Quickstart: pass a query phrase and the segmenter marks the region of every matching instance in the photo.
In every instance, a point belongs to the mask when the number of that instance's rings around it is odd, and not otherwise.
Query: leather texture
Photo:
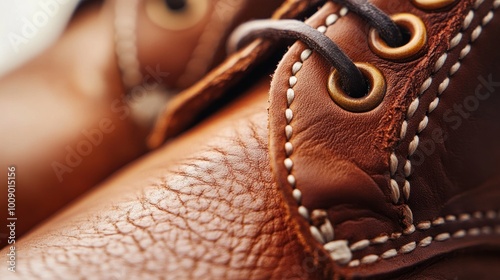
[[[257,17],[269,17],[281,1],[260,1],[260,10],[245,0],[231,1],[208,1],[210,8],[204,18],[195,26],[184,30],[168,30],[155,25],[145,13],[146,0],[138,3],[137,31],[139,59],[144,72],[144,86],[125,97],[125,90],[122,85],[113,39],[115,35],[114,25],[116,1],[85,1],[78,9],[61,38],[50,48],[38,57],[0,80],[0,107],[3,115],[0,153],[1,166],[16,166],[20,172],[17,184],[17,216],[20,221],[16,229],[18,238],[39,223],[128,163],[147,152],[146,139],[151,125],[139,118],[137,107],[152,105],[144,102],[144,88],[164,89],[158,83],[180,90],[194,82],[190,80],[184,83],[178,82],[185,72],[184,66],[191,60],[211,58],[200,72],[188,76],[195,79],[217,65],[226,56],[224,42],[233,26],[245,20]],[[1,200],[0,207],[7,210],[7,200]],[[7,239],[0,237],[0,247],[7,245]],[[204,57],[200,58],[195,48],[202,48]],[[7,198],[7,188],[2,188],[0,194]],[[6,220],[8,213],[2,210],[0,218]],[[7,173],[1,173],[0,179],[7,181]],[[147,107],[148,115],[154,114],[154,108]],[[209,42],[201,42],[205,37],[215,37]],[[0,234],[7,234],[7,229],[1,228]],[[162,105],[165,98],[160,98]]]
[[[16,244],[18,258],[16,272],[0,271],[1,279],[67,279],[68,275],[74,278],[107,279],[190,279],[194,278],[217,279],[316,279],[331,278],[332,270],[327,268],[328,257],[311,245],[311,241],[297,230],[298,225],[271,174],[267,149],[267,100],[269,80],[265,77],[245,97],[196,128],[125,170],[68,209]]]
[[[408,12],[419,16],[427,26],[428,41],[426,47],[418,56],[402,61],[390,61],[378,57],[369,49],[366,24],[354,13],[346,13],[339,5],[327,4],[307,22],[314,27],[327,26],[324,33],[335,42],[356,62],[369,62],[380,70],[386,79],[387,91],[384,101],[375,109],[365,113],[348,112],[334,103],[328,93],[327,83],[331,68],[317,53],[309,54],[301,42],[291,48],[280,64],[273,80],[270,96],[270,150],[273,170],[281,187],[287,190],[289,200],[303,224],[302,232],[312,232],[336,260],[336,272],[352,277],[387,276],[460,249],[482,246],[500,247],[498,207],[500,193],[498,173],[500,160],[497,142],[500,132],[499,97],[494,93],[498,89],[500,57],[496,49],[495,35],[500,31],[500,23],[493,1],[459,1],[447,10],[428,12],[417,9],[410,2],[372,1],[374,5],[389,14]],[[325,222],[316,220],[323,215],[326,210],[328,222],[333,226],[334,234],[321,230]],[[337,17],[336,23],[328,25],[331,17]]]
[[[324,31],[356,61],[369,61],[383,72],[388,85],[386,98],[378,108],[362,114],[343,111],[329,97],[326,85],[331,68],[317,54],[305,52],[306,47],[300,42],[291,47],[278,66],[270,88],[267,73],[255,74],[253,87],[243,93],[230,90],[224,94],[242,94],[241,98],[159,149],[125,169],[17,243],[18,265],[16,274],[0,271],[4,279],[65,278],[130,279],[360,279],[430,279],[472,278],[495,279],[500,247],[499,190],[497,176],[499,152],[495,144],[499,133],[498,98],[495,94],[500,58],[495,50],[500,24],[497,13],[498,1],[459,1],[447,10],[428,12],[415,9],[409,1],[381,1],[372,2],[386,13],[410,12],[424,19],[429,35],[428,47],[415,58],[397,62],[380,59],[371,52],[366,41],[368,27],[355,14],[347,13],[337,4],[327,3],[307,22],[314,27],[329,25]],[[417,151],[425,153],[426,139],[436,138],[436,127],[448,134],[447,140],[434,141],[434,151],[426,153],[424,162],[417,161]],[[491,89],[491,96],[458,122],[455,105],[471,109],[473,95],[479,100]],[[201,86],[207,92],[226,86],[227,81]],[[294,89],[294,97],[287,99],[290,87]],[[311,220],[304,219],[304,206]],[[329,225],[333,228],[332,235],[327,235]],[[317,237],[329,241],[323,245]],[[287,116],[292,129],[287,129]]]

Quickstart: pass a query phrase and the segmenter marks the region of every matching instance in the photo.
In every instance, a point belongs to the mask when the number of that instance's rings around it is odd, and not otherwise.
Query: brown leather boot
[[[161,107],[171,94],[183,89],[222,61],[225,56],[225,42],[234,26],[251,18],[269,17],[282,0],[260,1],[260,9],[252,5],[255,1],[184,1],[144,0],[118,1],[86,1],[77,11],[63,35],[50,49],[0,80],[0,111],[2,115],[0,161],[2,168],[15,167],[17,171],[15,195],[16,203],[14,215],[19,221],[16,226],[16,233],[18,237],[118,169],[146,152],[146,137]],[[0,247],[8,245],[9,230],[3,226],[0,232]],[[0,219],[7,220],[8,200],[2,198]],[[183,7],[168,7],[175,2],[185,2]],[[8,188],[2,188],[0,194],[6,198],[9,192]],[[7,172],[2,172],[0,179],[7,183]],[[202,68],[191,69],[193,63]],[[168,88],[169,96],[163,89]]]
[[[133,165],[16,244],[16,274],[3,274],[12,278],[46,277],[115,278],[303,279],[388,278],[413,279],[495,279],[500,273],[500,225],[499,152],[496,139],[500,136],[500,99],[498,95],[500,56],[496,35],[500,33],[499,1],[392,1],[374,0],[371,6],[359,6],[365,1],[338,1],[349,6],[327,2],[306,22],[317,30],[292,22],[295,29],[269,22],[244,29],[248,36],[296,36],[303,41],[293,45],[280,62],[269,89],[266,67],[248,72],[268,49],[268,41],[257,40],[233,56],[194,87],[160,123],[150,143],[159,144],[165,135],[173,135],[192,124],[198,112],[224,93],[243,94],[240,98],[154,153]],[[372,19],[391,14],[399,27],[384,35]],[[311,8],[302,1],[288,1],[278,14],[293,13]],[[350,72],[350,60],[356,62],[361,71]],[[230,89],[225,86],[246,77]],[[340,60],[347,64],[331,67]]]

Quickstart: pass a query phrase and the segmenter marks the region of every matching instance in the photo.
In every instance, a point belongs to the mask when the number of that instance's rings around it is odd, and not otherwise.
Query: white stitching
[[[389,239],[390,238],[386,235],[382,235],[384,236],[380,236],[375,238],[370,242],[373,244],[381,244],[386,243]]]
[[[426,230],[431,228],[432,224],[432,222],[430,221],[423,221],[425,222],[420,222],[417,226],[418,229],[422,230]]]
[[[302,193],[299,191],[301,190],[295,189],[293,191],[293,196],[295,200],[299,203],[301,203],[302,197]]]
[[[400,254],[406,254],[414,251],[418,245],[415,241],[402,246],[399,250],[393,249],[388,250],[379,256],[373,254],[365,256],[360,260],[351,260],[351,252],[365,249],[372,245],[383,244],[391,240],[395,240],[401,237],[402,233],[395,232],[390,235],[382,235],[371,240],[361,240],[348,247],[346,239],[329,242],[325,239],[325,232],[332,236],[327,240],[333,240],[333,227],[327,218],[329,228],[318,228],[311,225],[310,230],[315,239],[324,244],[324,248],[331,253],[332,258],[336,261],[343,264],[348,263],[349,266],[358,266],[362,264],[374,263],[381,258],[385,259],[394,257]],[[290,107],[295,97],[295,93],[293,89],[297,82],[296,74],[302,69],[303,62],[309,58],[312,53],[311,49],[304,49],[300,56],[301,62],[294,63],[292,67],[292,75],[289,79],[289,88],[287,92],[287,108],[284,113],[287,120],[285,128],[285,133],[287,140],[285,147],[286,158],[284,164],[289,173],[287,180],[293,189],[293,196],[299,206],[298,213],[310,222],[309,212],[307,208],[301,205],[302,195],[301,191],[296,188],[296,179],[292,173],[293,163],[290,157],[293,152],[293,145],[290,141],[293,135],[293,129],[290,124],[293,118],[293,112]],[[452,234],[442,232],[433,239],[430,235],[419,241],[418,246],[423,247],[429,246],[434,240],[443,242],[452,238],[461,238],[467,235],[489,234],[493,233],[500,234],[500,224],[494,228],[486,226],[481,229],[477,228],[467,230],[460,230]],[[402,122],[401,138],[405,138],[408,124],[407,120],[413,116],[419,106],[419,98],[431,85],[433,81],[430,76],[421,86],[419,95],[412,103],[407,112],[407,119]],[[444,219],[439,217],[433,221],[422,221],[416,226],[420,230],[428,230],[434,226],[438,226],[448,222],[457,222],[456,216],[449,215]],[[391,186],[395,182],[398,187],[392,189],[392,197],[396,204],[400,196],[398,183],[391,178],[396,172],[399,162],[394,152],[390,156],[391,180]],[[319,32],[326,32],[327,28],[335,23],[341,17],[347,15],[348,9],[344,7],[339,11],[339,16],[331,13],[326,19],[326,27],[318,27]],[[429,105],[428,113],[432,112],[439,104],[439,97],[448,87],[450,79],[446,78],[440,85],[438,89],[438,97]],[[407,179],[411,173],[411,162],[408,158],[405,163],[404,172],[406,178],[403,189],[406,201],[410,194],[410,184]],[[434,67],[434,72],[440,71],[448,57],[446,52],[437,61]],[[450,42],[449,52],[461,42],[463,36],[460,32]],[[470,11],[463,23],[463,30],[467,29],[474,18],[474,12]],[[477,26],[471,36],[471,42],[475,41],[482,32],[482,26]],[[418,147],[419,139],[416,135],[410,144],[409,150],[415,152]],[[419,125],[419,132],[423,131],[428,125],[428,119],[427,114]],[[491,11],[482,19],[483,26],[490,22],[494,15]],[[458,216],[458,221],[463,222],[471,219],[471,214],[464,213]],[[471,45],[467,45],[460,53],[461,60],[470,52]],[[461,65],[458,61],[450,70],[449,77],[456,73]],[[492,219],[497,218],[497,212],[492,210],[485,213],[487,218]],[[405,230],[405,235],[412,235],[416,228],[413,224]],[[479,219],[484,217],[481,212],[476,212],[473,217]],[[340,253],[344,254],[339,260],[334,257],[334,253]],[[500,6],[500,0],[495,0],[494,5],[495,10]],[[483,0],[477,0],[476,8],[480,6]],[[409,216],[411,216],[411,210],[408,206]],[[339,251],[334,247],[340,247]]]
[[[438,96],[431,102],[423,119],[419,124],[416,135],[410,143],[408,149],[408,154],[403,171],[405,177],[403,185],[403,193],[407,201],[409,199],[411,191],[411,184],[409,180],[412,168],[410,159],[418,148],[420,142],[419,135],[428,125],[428,115],[438,107],[440,99],[439,97],[448,87],[450,82],[450,78],[459,70],[461,65],[460,60],[462,60],[470,53],[471,47],[469,42],[460,52],[459,59],[450,69],[448,76],[438,87]],[[433,74],[441,70],[448,58],[448,53],[458,45],[463,40],[463,32],[469,28],[475,16],[474,9],[478,8],[484,2],[481,0],[477,0],[473,10],[469,11],[463,23],[462,32],[459,33],[450,41],[450,46],[445,54],[440,56],[436,62],[433,69]],[[430,76],[422,84],[418,95],[411,103],[406,114],[406,118],[403,122],[401,129],[401,140],[407,135],[408,120],[413,117],[415,113],[420,106],[420,98],[431,85],[433,80]],[[397,158],[394,150],[390,157],[391,181],[392,198],[394,203],[396,197],[399,202],[399,185],[394,179],[393,165],[397,165]],[[480,25],[473,30],[470,41],[473,42],[478,38],[482,31],[482,26]],[[494,15],[491,11],[483,18],[482,23],[489,23]],[[396,182],[397,188],[395,187],[394,182]]]
[[[313,226],[310,226],[310,231],[313,236],[319,243],[324,244],[326,243],[324,238],[317,227]]]
[[[460,62],[456,62],[451,68],[449,74],[449,76],[453,76],[459,69],[461,67],[461,63]]]
[[[493,18],[494,14],[491,10],[483,19],[482,24],[483,26],[488,24]]]
[[[426,247],[430,245],[434,239],[430,236],[424,238],[419,241],[419,246],[422,247]]]
[[[471,218],[470,214],[464,213],[466,214],[463,214],[459,215],[459,221],[466,221],[471,219]]]
[[[435,226],[437,226],[445,224],[445,222],[444,218],[440,217],[438,218],[433,221],[432,220],[432,225]]]
[[[411,192],[410,185],[409,181],[405,180],[405,182],[403,188],[403,193],[406,200],[408,200],[410,196],[410,190]],[[408,172],[411,172],[411,169],[409,169],[410,171]]]
[[[445,217],[439,217],[431,221],[423,221],[417,224],[417,228],[422,231],[426,231],[434,227],[440,227],[445,224],[466,222],[472,219],[480,220],[495,219],[500,216],[494,209],[484,212],[477,211],[472,214],[466,213],[460,214],[457,216],[462,218],[457,219],[455,215],[448,215]],[[481,234],[500,234],[500,225],[498,225],[494,228],[490,226],[486,226],[481,228],[471,228],[467,230],[461,229],[451,234],[449,232],[445,232],[438,234],[434,237],[428,236],[422,239],[418,243],[418,247],[427,247],[434,241],[439,242],[443,242],[453,238],[457,239],[467,236],[477,236]],[[380,236],[368,241],[368,246],[366,246],[367,239],[364,239],[353,244],[350,248],[352,250],[354,245],[360,243],[364,246],[361,248],[356,248],[358,252],[369,247],[387,243],[390,240],[396,240],[402,237],[403,235],[399,233],[393,233],[390,238],[388,235]],[[399,254],[406,254],[415,250],[417,246],[417,242],[411,242],[399,248],[399,250],[391,249],[381,254],[380,258],[385,259],[394,257]],[[365,263],[362,256],[361,260],[353,260],[347,265],[352,266],[357,266]]]
[[[395,204],[398,202],[400,195],[399,187],[397,183],[394,179],[391,179],[390,184],[392,190],[391,193],[391,197],[393,201],[394,205]]]
[[[476,211],[478,212],[474,212],[473,214],[474,218],[478,219],[482,219],[483,217],[483,216],[482,212]]]
[[[467,233],[472,236],[477,236],[481,234],[481,232],[479,228],[472,228],[468,230]]]
[[[391,249],[385,252],[380,256],[384,259],[386,259],[391,258],[397,255],[398,254],[396,249]]]
[[[445,218],[446,221],[451,222],[456,221],[456,216],[452,215],[447,215]]]
[[[469,11],[469,12],[465,18],[463,22],[462,29],[464,32],[470,25],[470,24],[472,21],[474,17],[474,15],[475,15],[473,10]]]
[[[411,225],[406,229],[404,230],[403,234],[406,235],[410,235],[414,233],[416,230],[416,228],[413,224]]]
[[[398,160],[395,154],[393,152],[390,157],[390,171],[391,175],[394,175],[396,173],[398,164]]]
[[[451,236],[454,238],[460,238],[465,237],[467,233],[466,232],[465,230],[460,230],[456,232]]]
[[[477,0],[474,5],[474,8],[477,9],[478,9],[481,4],[483,4],[484,0]]]
[[[438,94],[440,95],[447,89],[449,85],[450,79],[448,76],[439,86],[438,89]]]
[[[287,91],[287,98],[288,106],[284,113],[288,124],[285,128],[285,133],[288,141],[285,145],[285,149],[287,157],[284,162],[289,174],[287,180],[292,187],[295,187],[296,181],[292,173],[293,162],[290,157],[293,152],[293,146],[290,141],[294,130],[290,124],[293,118],[293,112],[290,107],[293,102],[295,94],[293,88],[298,81],[296,75],[301,69],[304,61],[308,59],[312,53],[312,50],[308,49],[301,52],[301,62],[295,62],[292,67],[292,74],[294,75],[289,78],[289,88]],[[321,26],[316,29],[322,33],[326,32],[327,28],[335,23],[340,17],[335,14],[330,14],[326,19],[326,26]],[[309,219],[308,210],[303,206],[299,206],[299,213],[307,219]],[[294,197],[299,204],[301,203],[301,191],[295,188],[293,192]],[[347,10],[344,6],[339,12],[341,17],[347,15]]]
[[[312,49],[306,49],[301,52],[300,61],[295,62],[292,67],[292,75],[289,79],[289,87],[287,91],[287,107],[285,111],[285,116],[287,123],[285,127],[285,133],[287,140],[285,144],[285,151],[286,157],[283,163],[288,172],[287,180],[293,189],[293,196],[299,206],[298,211],[301,216],[311,223],[308,209],[301,204],[302,194],[300,190],[296,188],[296,177],[292,174],[293,168],[293,161],[291,158],[294,148],[291,139],[293,135],[293,129],[291,125],[291,122],[293,118],[293,112],[290,106],[293,102],[295,98],[294,86],[296,85],[298,80],[296,75],[302,68],[304,62],[312,55]],[[333,240],[333,233],[334,231],[330,221],[327,219],[326,223],[322,225],[319,229],[313,225],[310,226],[310,232],[317,241],[324,244]],[[336,250],[336,252],[331,252],[331,255],[334,260],[342,262],[348,262],[351,258],[349,248],[347,248],[347,241],[344,241],[344,243],[340,242],[326,246],[325,249],[329,248],[333,251]],[[337,22],[338,18],[345,16],[349,12],[347,8],[343,7],[338,11],[339,15],[331,14],[325,19],[326,26],[321,26],[316,29],[323,33],[327,31],[327,28]]]
[[[405,254],[409,253],[416,249],[416,242],[411,242],[407,244],[402,246],[399,251],[400,253]]]
[[[447,59],[447,53],[444,53],[437,61],[434,68],[434,72],[440,71],[438,70],[441,69]]]
[[[309,213],[308,209],[304,206],[299,206],[299,210],[298,208],[299,213],[304,219],[309,220]]]
[[[370,245],[370,241],[366,239],[359,241],[353,244],[349,247],[351,251],[357,251],[362,250],[366,248]]]
[[[440,242],[445,241],[449,239],[450,239],[450,234],[448,233],[443,233],[439,234],[433,239]]]
[[[486,215],[488,219],[495,219],[497,216],[496,212],[494,211],[487,211]]]
[[[490,226],[486,226],[481,228],[472,228],[467,231],[463,230],[460,230],[452,234],[447,232],[439,234],[433,238],[432,236],[428,236],[422,239],[418,243],[418,247],[426,247],[431,245],[433,241],[440,242],[445,242],[449,240],[456,239],[464,238],[468,235],[474,237],[483,234],[483,235],[500,234],[500,226],[495,226],[495,228]],[[396,249],[391,249],[381,254],[380,256],[372,254],[366,256],[361,258],[361,260],[354,260],[350,261],[348,265],[351,267],[355,267],[364,264],[373,263],[381,258],[383,259],[387,259],[395,257],[398,255],[412,253],[417,247],[417,242],[411,242],[401,247],[398,252]],[[370,262],[363,261],[368,258]]]
[[[450,79],[459,69],[461,64],[458,60],[451,68],[449,72],[449,77],[445,78],[438,88],[438,95],[433,102],[429,104],[428,111],[419,125],[419,133],[423,131],[428,125],[428,114],[435,110],[439,103],[439,96],[449,87]],[[413,116],[419,106],[419,98],[430,86],[432,79],[430,76],[422,85],[418,96],[410,105],[406,114],[407,118],[403,122],[401,129],[401,139],[406,136],[408,124],[407,120]],[[433,221],[425,221],[421,222],[416,226],[421,230],[425,230],[429,229],[433,226],[439,226],[448,222],[452,222],[456,221],[456,216],[448,216],[445,218],[438,218]],[[399,163],[394,151],[390,157],[391,185],[393,202],[396,197],[399,198],[399,188],[394,188],[394,182],[393,178],[394,172],[394,165],[397,167]],[[475,236],[480,234],[481,230],[477,228],[467,230],[460,230],[452,234],[453,238],[461,238],[467,235]],[[404,194],[409,197],[410,185],[407,174],[411,174],[411,160],[409,167],[406,160],[404,169],[405,173]],[[434,68],[434,72],[440,71],[449,56],[445,53],[436,62]],[[458,33],[450,42],[449,52],[461,42],[463,37],[463,33]],[[409,145],[409,153],[410,157],[418,147],[419,139],[417,134]],[[474,17],[474,11],[471,10],[464,21],[463,26],[464,31],[469,27]],[[478,25],[473,31],[471,35],[471,43],[475,41],[480,35],[482,31],[482,26]],[[436,236],[434,240],[442,242],[451,239],[450,233],[443,233]],[[430,236],[423,239],[419,242],[419,247],[425,247],[430,245],[434,239]],[[400,253],[408,253],[415,249],[412,242],[400,248]],[[471,47],[468,43],[461,51],[459,60],[465,58],[470,52]],[[389,258],[397,255],[396,249],[391,249],[382,254],[380,258]],[[378,237],[370,241],[370,245],[381,244],[386,242],[390,239]],[[494,15],[491,10],[483,19],[481,22],[484,26],[491,21]],[[470,220],[471,214],[461,214],[458,219],[462,222]],[[357,266],[363,263],[364,257],[360,260],[354,260],[349,262],[349,266]],[[493,219],[497,216],[495,211],[488,211],[486,217]],[[494,231],[491,227],[484,227],[482,232],[486,234]],[[473,217],[480,220],[483,216],[483,213],[475,212]],[[403,235],[399,233],[393,233],[391,239],[396,239]],[[495,0],[494,5],[495,10],[500,6],[500,0]],[[483,0],[477,0],[475,7],[477,9],[482,4]],[[495,226],[495,233],[500,234],[500,226]],[[375,260],[375,255],[369,255],[369,261]]]
[[[458,33],[450,42],[449,50],[450,49],[452,49],[456,47],[461,41],[463,36],[462,33]]]
[[[370,255],[366,256],[361,259],[361,263],[366,264],[374,263],[374,262],[378,260],[378,256],[376,255]]]

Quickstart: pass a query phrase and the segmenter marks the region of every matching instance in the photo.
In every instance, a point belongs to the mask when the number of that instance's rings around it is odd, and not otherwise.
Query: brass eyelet
[[[186,0],[186,7],[180,10],[172,10],[166,6],[164,0],[146,0],[145,7],[147,16],[156,24],[161,27],[168,30],[182,30],[190,28],[199,22],[207,14],[208,6],[208,1],[206,0],[198,1],[200,0]]]
[[[393,60],[400,60],[409,58],[418,53],[425,45],[427,41],[427,34],[425,25],[421,19],[414,15],[407,13],[402,13],[391,16],[391,19],[399,26],[407,30],[411,35],[409,42],[402,46],[393,48],[387,45],[385,41],[381,38],[375,29],[370,29],[369,40],[369,45],[373,52],[383,58]]]
[[[356,112],[367,112],[377,107],[382,101],[386,92],[386,82],[384,77],[380,71],[374,66],[368,63],[355,63],[367,80],[370,86],[368,94],[360,98],[352,98],[345,93],[341,87],[338,72],[336,69],[330,74],[328,81],[328,87],[329,93],[334,102],[347,111]]]
[[[421,9],[428,10],[436,10],[444,8],[456,2],[456,0],[412,0],[412,3],[417,7]]]

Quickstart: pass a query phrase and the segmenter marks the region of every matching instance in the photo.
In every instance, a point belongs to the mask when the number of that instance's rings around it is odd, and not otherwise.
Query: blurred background
[[[20,1],[0,1],[0,77],[37,55],[52,44],[63,31],[77,5],[79,4],[80,0],[24,0]]]

